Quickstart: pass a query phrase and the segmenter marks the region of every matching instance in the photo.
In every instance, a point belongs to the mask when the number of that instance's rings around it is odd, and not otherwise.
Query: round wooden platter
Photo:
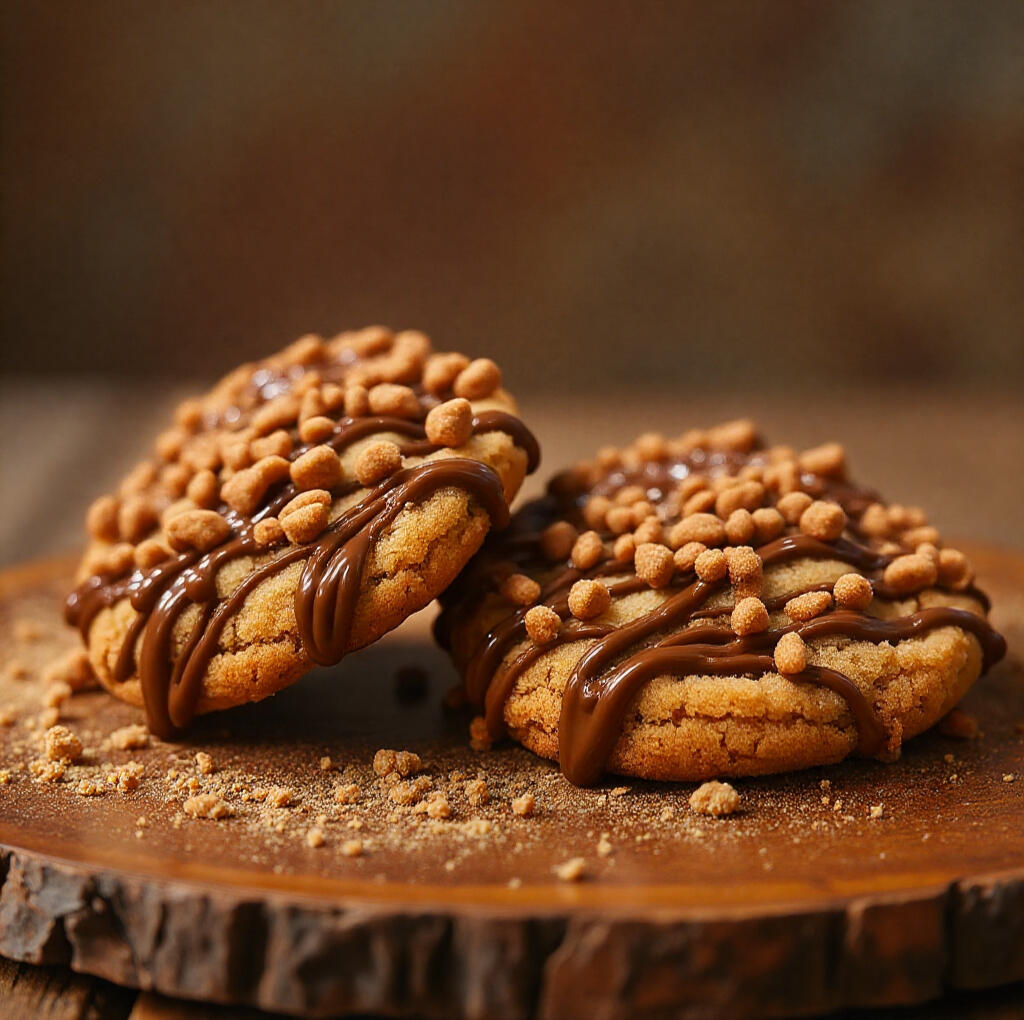
[[[692,786],[610,780],[598,789],[575,790],[551,764],[511,746],[477,754],[467,746],[467,716],[442,707],[442,694],[456,679],[419,619],[332,670],[320,671],[269,701],[201,720],[185,742],[125,750],[111,745],[111,732],[142,720],[140,712],[97,691],[76,694],[60,706],[60,720],[84,742],[83,760],[49,782],[32,772],[46,724],[44,667],[77,640],[59,621],[68,563],[33,565],[0,575],[0,769],[0,944],[0,953],[21,961],[62,964],[121,983],[177,996],[311,1015],[351,1012],[425,1016],[795,1016],[851,1007],[923,1002],[955,989],[988,987],[1024,979],[1024,555],[981,547],[972,551],[1011,651],[962,705],[980,724],[976,739],[955,739],[932,732],[910,743],[895,765],[859,760],[799,774],[738,782],[742,811],[719,820],[694,815],[687,805]],[[451,816],[437,819],[394,801],[370,764],[381,746],[418,752],[433,790],[446,791]],[[196,792],[212,792],[234,812],[221,820],[189,817],[182,802]],[[110,779],[130,760],[144,767],[137,789],[122,792]],[[530,818],[512,813],[511,798],[532,791],[537,808]],[[560,879],[557,867],[578,856],[585,862],[581,881]],[[353,784],[361,789],[354,804],[338,803],[335,790]],[[91,797],[78,792],[83,779],[101,791]],[[310,846],[311,829],[322,831],[323,845]],[[472,784],[486,782],[486,804]]]

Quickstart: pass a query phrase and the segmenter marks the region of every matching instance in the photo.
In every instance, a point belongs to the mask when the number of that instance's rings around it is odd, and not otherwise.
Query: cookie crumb
[[[1007,773],[1002,776],[1003,783],[1012,783],[1015,781],[1016,777],[1014,773]]]
[[[486,782],[481,779],[476,779],[467,781],[464,788],[468,802],[473,806],[483,805],[489,803],[490,795]]]
[[[90,797],[93,796],[99,796],[103,794],[104,789],[92,780],[86,779],[82,779],[78,784],[75,791],[78,795]]]
[[[868,815],[872,819],[878,819],[883,817],[884,813],[884,806],[881,804],[877,804],[869,807]]]
[[[555,867],[553,869],[558,879],[564,882],[577,882],[582,880],[586,874],[586,862],[584,858],[580,857],[574,857]]]
[[[528,792],[520,796],[513,798],[511,802],[511,808],[514,814],[523,817],[529,817],[533,815],[535,811],[535,799],[532,793]]]
[[[325,838],[323,830],[319,827],[313,827],[306,834],[306,843],[312,848],[317,848],[322,847],[325,843]]]
[[[364,849],[364,845],[362,840],[357,839],[344,841],[341,845],[340,849],[343,856],[350,857],[357,857],[362,856]]]
[[[431,819],[444,819],[450,817],[451,812],[449,802],[447,798],[443,793],[436,791],[429,796],[425,803],[425,812]]]
[[[389,749],[380,749],[375,753],[373,761],[373,770],[377,776],[383,778],[394,772],[402,779],[424,770],[420,755],[407,751],[397,751]]]
[[[191,817],[215,820],[219,820],[230,817],[234,814],[233,808],[220,797],[211,793],[202,793],[187,799],[183,804],[183,811]]]
[[[29,763],[29,773],[40,782],[58,782],[62,779],[65,772],[65,763],[61,760],[51,761],[44,759],[36,759]]]
[[[106,775],[105,779],[108,784],[114,786],[122,793],[132,792],[139,787],[144,770],[143,764],[133,761],[120,766]]]
[[[273,787],[268,792],[266,800],[272,807],[283,808],[291,806],[294,801],[294,793],[292,789],[285,787]]]
[[[149,734],[145,726],[138,724],[131,724],[114,730],[109,737],[109,743],[112,748],[123,750],[141,749],[147,747],[149,742]]]
[[[389,798],[396,803],[407,807],[419,801],[430,788],[430,780],[423,776],[410,780],[404,780],[397,783],[389,789]]]
[[[362,794],[361,789],[357,784],[353,783],[335,787],[335,799],[338,803],[345,804],[352,804],[359,800]]]
[[[83,748],[80,739],[66,727],[57,725],[51,727],[44,733],[44,751],[46,758],[50,761],[76,762],[81,756]]]
[[[730,815],[736,811],[740,803],[740,794],[729,784],[716,781],[711,781],[703,784],[690,795],[689,802],[690,808],[697,814],[719,817]]]
[[[596,846],[596,851],[600,857],[606,857],[612,854],[614,850],[613,844],[609,841],[607,834],[603,833],[600,838]]]
[[[206,752],[200,751],[195,754],[195,762],[200,773],[204,775],[209,775],[213,773],[214,769],[214,765],[212,757]]]

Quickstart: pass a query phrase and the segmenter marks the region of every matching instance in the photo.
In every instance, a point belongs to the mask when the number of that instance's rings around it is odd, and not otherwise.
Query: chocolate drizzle
[[[254,522],[277,513],[296,493],[292,485],[281,487],[250,520],[225,509],[233,537],[208,553],[184,552],[146,572],[137,570],[122,578],[91,576],[68,597],[64,615],[85,637],[98,612],[127,597],[136,613],[113,669],[114,680],[122,684],[138,672],[149,726],[154,733],[167,738],[188,724],[197,708],[207,667],[216,653],[224,626],[241,608],[249,594],[265,580],[296,562],[305,561],[295,595],[295,612],[302,652],[313,662],[326,666],[337,662],[348,648],[364,567],[374,544],[408,503],[421,502],[440,489],[453,486],[468,491],[489,515],[492,527],[503,528],[508,522],[508,508],[500,477],[490,466],[474,460],[454,457],[426,461],[395,473],[334,521],[309,545],[284,547],[280,553],[251,572],[226,598],[217,598],[217,576],[223,565],[239,557],[264,555],[267,551],[254,540]],[[413,440],[402,448],[405,455],[422,456],[440,448],[424,439],[424,424],[397,418],[342,419],[329,442],[337,451],[368,435],[391,431]],[[537,466],[540,451],[534,437],[517,417],[500,411],[484,411],[473,418],[474,433],[505,431],[526,454],[529,472]],[[182,650],[174,655],[175,629],[190,608],[195,614]],[[354,484],[335,493],[342,496],[359,487]]]
[[[859,612],[837,609],[809,621],[740,637],[728,626],[716,625],[715,618],[732,610],[707,609],[708,599],[729,587],[728,579],[710,583],[678,574],[665,602],[644,615],[621,626],[572,619],[566,594],[580,577],[610,576],[609,590],[614,598],[648,589],[627,564],[611,560],[585,572],[567,565],[547,581],[537,602],[553,609],[564,622],[554,641],[542,645],[530,642],[510,659],[513,650],[527,640],[524,608],[508,614],[481,639],[462,666],[468,698],[483,708],[489,735],[496,740],[505,734],[504,708],[518,678],[553,647],[587,640],[564,688],[558,731],[559,763],[566,777],[579,786],[598,781],[622,733],[629,709],[641,687],[658,676],[745,675],[756,677],[776,670],[772,652],[781,635],[794,630],[806,641],[835,636],[877,643],[901,641],[943,626],[955,626],[978,638],[986,669],[1003,657],[1007,645],[982,615],[951,607],[930,607],[898,619],[884,620]],[[493,558],[522,564],[539,561],[539,533],[543,525],[561,517],[578,521],[582,494],[570,474],[553,480],[548,496],[521,510],[512,528],[492,542]],[[799,559],[837,560],[851,565],[870,579],[876,597],[895,598],[881,578],[890,557],[846,536],[830,543],[797,533],[769,542],[756,549],[765,567]],[[672,463],[649,463],[605,476],[589,492],[609,496],[626,485],[640,484],[652,501],[661,502],[678,480],[691,471],[756,462],[758,455],[714,454],[698,451],[699,456]],[[874,756],[886,749],[887,732],[873,704],[853,680],[837,671],[810,665],[788,679],[825,686],[844,699],[858,728],[858,752]],[[435,629],[444,644],[460,608],[478,602],[489,584],[483,561],[445,600],[446,610]],[[877,498],[872,491],[811,476],[804,487],[838,501],[853,518]],[[779,611],[798,591],[768,602],[768,611]],[[973,587],[964,592],[988,604]],[[815,585],[804,591],[831,590],[831,586]],[[860,537],[852,524],[848,533]]]

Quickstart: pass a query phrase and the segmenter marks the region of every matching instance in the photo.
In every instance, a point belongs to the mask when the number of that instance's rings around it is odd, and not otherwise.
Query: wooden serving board
[[[68,563],[34,565],[0,574],[0,766],[10,772],[0,791],[0,953],[19,961],[60,964],[119,983],[172,995],[312,1015],[350,1012],[426,1016],[795,1016],[851,1007],[925,1002],[953,989],[982,989],[1024,978],[1024,555],[985,548],[970,550],[994,602],[993,619],[1009,638],[1010,654],[965,700],[982,733],[971,741],[929,733],[908,745],[895,765],[859,760],[791,776],[739,781],[743,810],[719,821],[694,815],[687,805],[692,786],[610,780],[598,789],[576,790],[553,765],[512,746],[478,754],[467,747],[467,715],[442,706],[442,695],[457,679],[420,618],[334,669],[318,671],[269,701],[201,720],[185,742],[125,750],[109,746],[111,732],[141,720],[141,712],[95,690],[65,700],[59,718],[84,742],[83,760],[49,782],[31,774],[46,720],[44,666],[78,640],[59,621]],[[371,770],[372,753],[382,747],[416,751],[433,790],[446,792],[451,816],[439,820],[395,802]],[[220,821],[186,816],[182,802],[196,792],[212,792],[234,812]],[[124,793],[105,779],[131,760],[144,766],[138,788]],[[564,881],[554,869],[576,856],[586,862],[582,881]],[[530,818],[512,813],[510,799],[529,790],[537,803]],[[334,790],[354,783],[361,791],[355,803],[339,804]],[[489,799],[482,804],[465,783],[483,778]],[[95,797],[76,792],[83,779],[101,790]],[[212,772],[195,763],[198,750],[210,755]],[[323,845],[309,845],[310,829],[322,832]]]

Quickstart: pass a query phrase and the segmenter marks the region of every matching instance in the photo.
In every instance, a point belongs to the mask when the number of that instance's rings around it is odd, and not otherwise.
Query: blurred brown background
[[[556,419],[546,439],[555,456],[579,455],[600,439],[627,438],[609,417],[607,392],[621,381],[634,385],[611,402],[644,406],[660,390],[658,427],[681,430],[702,416],[748,409],[809,444],[843,427],[857,454],[894,456],[871,474],[884,483],[942,464],[942,488],[900,495],[952,499],[951,526],[968,527],[989,469],[967,478],[981,441],[1011,465],[1023,452],[1024,312],[1024,7],[1020,0],[736,3],[360,2],[33,2],[9,0],[2,9],[2,350],[5,435],[60,418],[73,433],[36,480],[79,478],[94,491],[142,447],[172,380],[206,379],[301,334],[377,322],[425,328],[441,346],[494,355],[528,408],[544,413],[569,389],[582,401],[574,439]],[[1014,500],[1024,494],[1014,472],[982,530],[1020,542]],[[886,436],[880,426],[897,403],[905,431]],[[29,542],[28,551],[72,540],[65,531]],[[76,520],[85,491],[61,509],[62,521]],[[975,423],[969,444],[955,439],[963,419]],[[943,464],[935,440],[961,452]],[[20,513],[33,522],[42,510],[32,500]]]

